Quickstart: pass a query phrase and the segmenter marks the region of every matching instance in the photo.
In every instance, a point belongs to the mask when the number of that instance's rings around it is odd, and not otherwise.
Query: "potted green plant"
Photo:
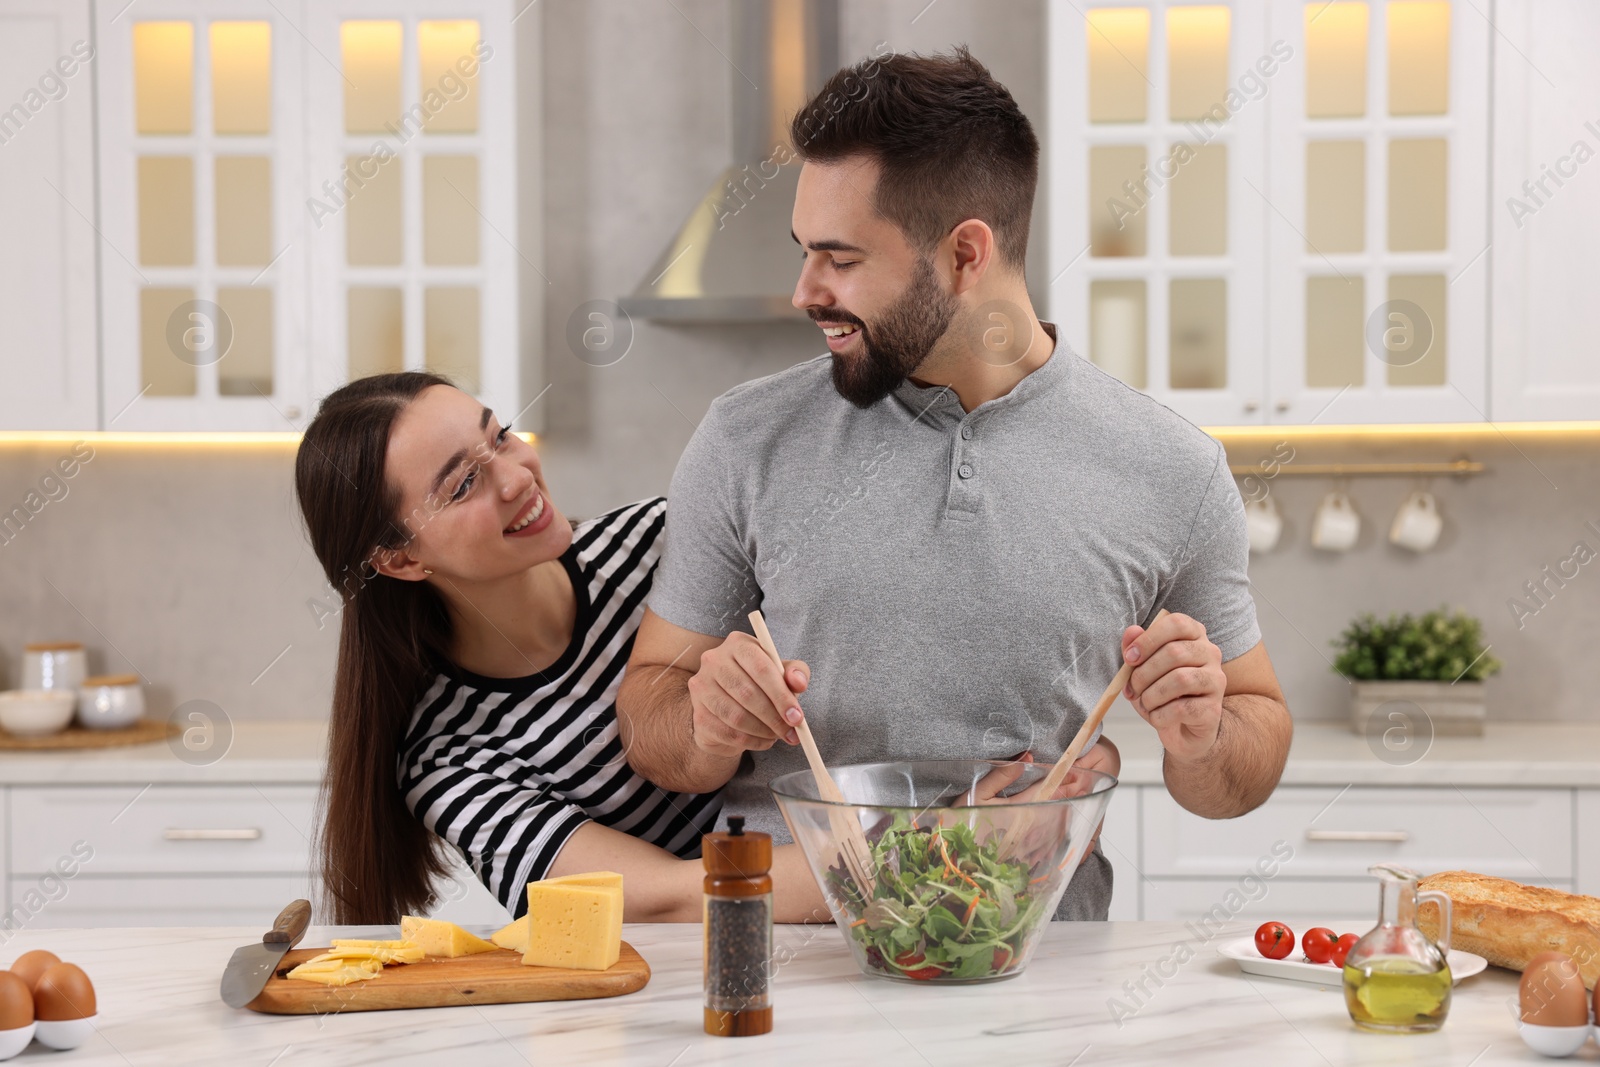
[[[1431,722],[1434,735],[1482,735],[1486,712],[1485,679],[1497,672],[1503,664],[1491,655],[1483,642],[1481,621],[1466,612],[1452,612],[1444,607],[1418,615],[1392,613],[1384,621],[1369,612],[1355,619],[1333,643],[1338,652],[1332,668],[1353,683],[1351,722],[1354,732],[1364,734],[1372,717],[1388,704],[1402,702],[1419,707]]]

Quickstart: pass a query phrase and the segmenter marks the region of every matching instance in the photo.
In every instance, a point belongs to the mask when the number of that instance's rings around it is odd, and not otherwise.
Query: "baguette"
[[[1576,962],[1586,987],[1593,990],[1600,975],[1600,899],[1463,871],[1448,871],[1421,878],[1418,889],[1444,892],[1452,902],[1451,946],[1480,955],[1495,965],[1520,972],[1540,951],[1561,950]],[[1429,938],[1437,938],[1439,918],[1437,906],[1426,904],[1418,907],[1418,924]]]

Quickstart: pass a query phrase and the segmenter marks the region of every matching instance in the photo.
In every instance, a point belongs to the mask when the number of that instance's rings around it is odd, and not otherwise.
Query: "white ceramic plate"
[[[1248,973],[1338,987],[1342,985],[1342,969],[1330,964],[1312,964],[1296,951],[1286,958],[1278,960],[1262,957],[1256,949],[1253,936],[1222,944],[1218,950],[1220,955],[1238,962],[1242,970]],[[1487,959],[1479,955],[1452,949],[1448,954],[1448,963],[1455,983],[1480,973],[1488,967]]]

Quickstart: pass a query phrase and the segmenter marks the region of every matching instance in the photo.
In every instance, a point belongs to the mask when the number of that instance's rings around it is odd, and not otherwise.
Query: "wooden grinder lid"
[[[717,877],[754,878],[769,874],[772,862],[772,841],[770,835],[759,831],[746,832],[743,828],[744,819],[739,816],[729,816],[727,832],[711,832],[703,836],[702,856],[706,874]]]

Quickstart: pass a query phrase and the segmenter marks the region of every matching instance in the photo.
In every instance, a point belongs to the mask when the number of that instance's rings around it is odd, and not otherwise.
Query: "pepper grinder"
[[[730,815],[727,831],[703,835],[704,895],[704,1031],[715,1036],[752,1036],[770,1032],[773,1024],[769,990],[772,929],[772,846],[770,834],[744,831],[744,818]]]

